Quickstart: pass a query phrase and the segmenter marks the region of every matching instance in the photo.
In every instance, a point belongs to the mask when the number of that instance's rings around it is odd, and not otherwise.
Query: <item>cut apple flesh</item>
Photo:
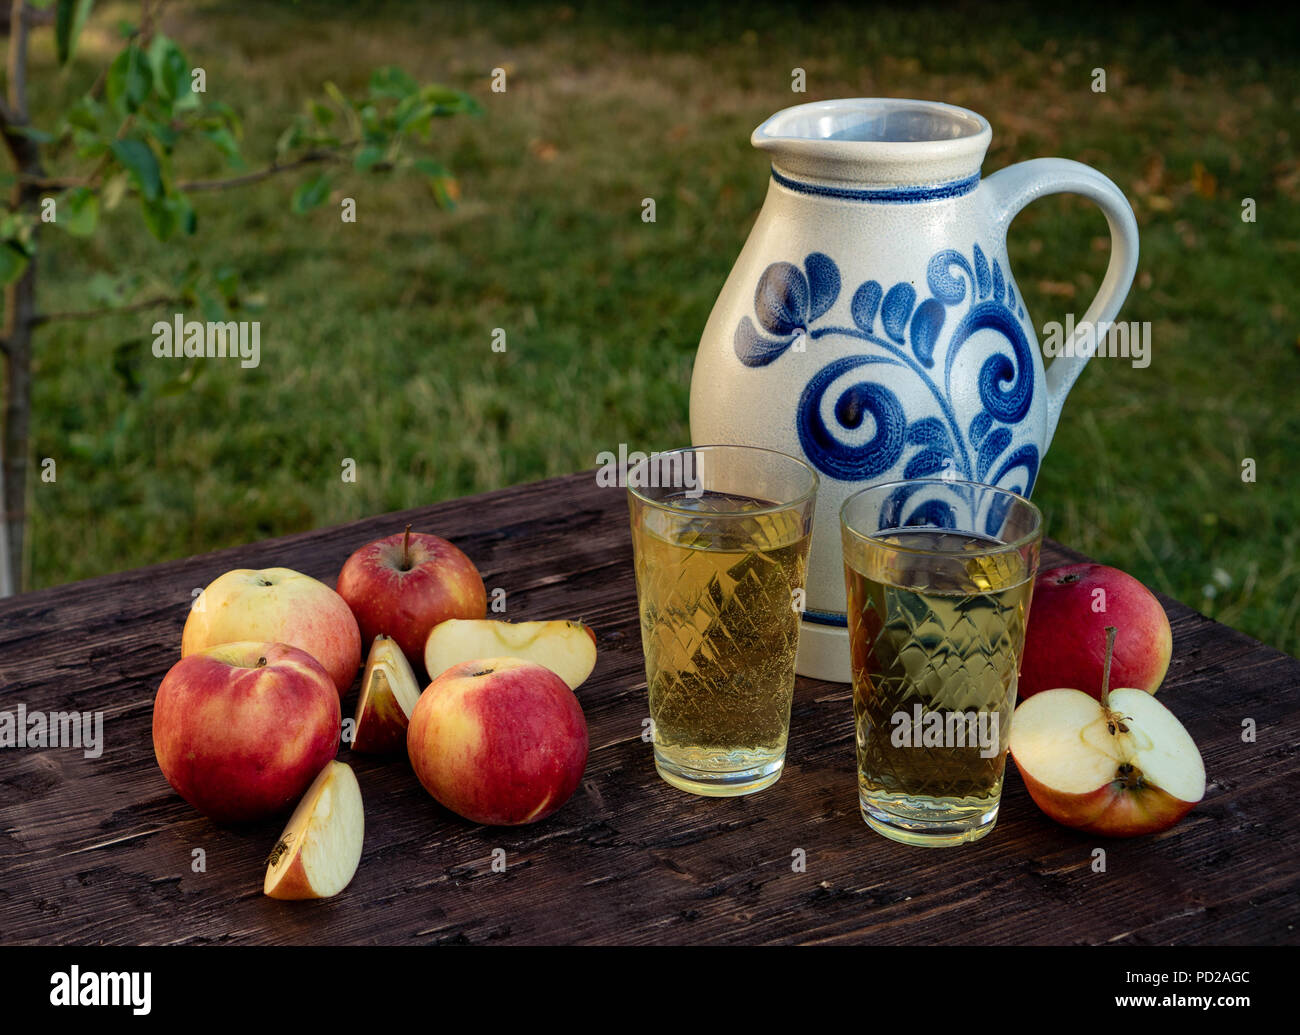
[[[366,753],[385,753],[403,750],[409,719],[420,696],[420,688],[413,671],[402,650],[392,638],[381,635],[376,638],[368,656],[356,712],[351,750]]]
[[[453,666],[477,658],[507,656],[537,663],[557,674],[571,689],[575,689],[589,677],[595,665],[597,652],[594,637],[590,628],[578,622],[557,620],[514,623],[487,619],[477,620],[452,619],[438,624],[430,633],[425,650],[426,669],[432,680]]]
[[[321,771],[297,806],[270,856],[264,883],[264,893],[272,898],[294,900],[332,897],[344,889],[352,879],[361,858],[364,835],[364,812],[359,786],[352,769],[344,763],[333,761]]]
[[[1074,689],[1050,690],[1027,698],[1014,712],[1009,748],[1017,766],[1040,784],[1062,794],[1087,795],[1111,781],[1158,788],[1182,802],[1200,802],[1205,792],[1205,770],[1197,747],[1178,719],[1150,693],[1127,687],[1109,692],[1110,714],[1094,697]]]

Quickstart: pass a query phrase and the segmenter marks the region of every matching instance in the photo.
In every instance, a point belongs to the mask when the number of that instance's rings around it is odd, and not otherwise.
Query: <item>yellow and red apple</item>
[[[424,691],[413,713],[407,733],[407,746],[411,764],[422,785],[440,804],[467,819],[486,825],[513,825],[536,822],[552,814],[570,798],[580,783],[588,752],[588,735],[584,714],[574,694],[560,677],[542,665],[514,658],[500,657],[467,661],[445,670]]]
[[[1062,824],[1098,835],[1120,837],[1152,833],[1171,827],[1203,798],[1206,784],[1204,765],[1194,742],[1177,718],[1147,690],[1132,688],[1109,689],[1109,674],[1104,666],[1099,697],[1068,687],[1039,692],[1019,704],[1013,716],[1008,748],[1032,798],[1043,812]],[[1114,642],[1113,626],[1106,630],[1108,642]]]
[[[187,617],[182,639],[182,658],[222,643],[241,641],[260,641],[286,643],[304,650],[318,661],[329,674],[341,698],[350,687],[361,665],[361,639],[355,618],[345,601],[333,589],[313,578],[285,567],[258,570],[244,569],[229,571],[207,586]]]
[[[191,805],[215,820],[229,822],[251,820],[283,812],[296,802],[337,750],[340,730],[340,700],[333,681],[318,661],[304,651],[284,643],[238,642],[221,644],[183,658],[164,676],[154,703],[152,729],[156,759],[169,784]]]
[[[486,614],[486,590],[480,574],[470,559],[449,541],[428,533],[411,533],[409,525],[404,532],[366,544],[349,556],[338,577],[337,590],[352,610],[366,643],[383,634],[396,640],[413,667],[422,665],[425,644],[431,630],[438,624],[449,619],[482,619]]]
[[[594,630],[580,622],[559,620],[512,623],[498,620],[452,620],[439,623],[429,634],[424,650],[425,669],[433,678],[456,664],[477,658],[507,656],[538,663],[559,675],[574,690],[589,677],[596,663],[597,651]]]
[[[1105,627],[1113,626],[1121,630],[1115,644],[1110,678],[1114,685],[1156,693],[1167,671],[1172,651],[1172,636],[1169,621],[1158,599],[1138,580],[1118,569],[1086,562],[1057,568],[1039,574],[1035,582],[1018,680],[1021,701],[1041,692],[1057,688],[1076,688],[1097,698],[1104,668]]]

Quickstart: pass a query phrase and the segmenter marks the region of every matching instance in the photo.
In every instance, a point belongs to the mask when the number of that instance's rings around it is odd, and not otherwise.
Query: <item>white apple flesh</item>
[[[390,637],[381,635],[376,637],[368,656],[356,712],[351,749],[359,752],[377,754],[392,753],[405,749],[407,726],[421,693],[416,677],[399,644]]]
[[[537,663],[559,675],[572,691],[589,677],[596,663],[597,651],[594,632],[582,622],[559,620],[512,623],[496,620],[447,620],[434,627],[426,642],[424,659],[427,672],[432,680],[453,666],[475,659],[505,656]]]
[[[1125,837],[1161,831],[1173,825],[1204,797],[1206,779],[1203,762],[1195,743],[1177,718],[1148,691],[1131,688],[1108,690],[1110,650],[1113,646],[1113,629],[1108,628],[1107,664],[1099,699],[1078,689],[1060,688],[1040,692],[1023,701],[1014,712],[1008,748],[1033,800],[1048,816],[1068,826],[1104,836]]]
[[[318,775],[296,808],[269,857],[263,892],[273,898],[291,900],[326,898],[338,894],[350,883],[360,861],[364,837],[364,812],[359,786],[351,767],[333,760]]]

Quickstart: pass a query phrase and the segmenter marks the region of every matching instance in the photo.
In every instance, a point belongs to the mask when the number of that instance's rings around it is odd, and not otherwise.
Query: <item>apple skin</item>
[[[408,754],[418,780],[440,804],[464,818],[486,825],[516,825],[540,821],[559,809],[574,793],[583,776],[589,745],[585,717],[575,695],[558,675],[538,664],[510,657],[469,661],[446,670],[426,688],[412,716],[407,733]]]
[[[410,533],[404,568],[403,545],[406,533],[400,533],[363,545],[347,559],[338,577],[337,590],[351,608],[366,643],[383,634],[395,639],[414,669],[422,672],[425,643],[432,628],[448,618],[479,619],[486,617],[486,589],[476,566],[460,549],[441,537],[426,533]]]
[[[1021,701],[1041,691],[1064,687],[1077,688],[1100,699],[1105,653],[1105,626],[1116,626],[1121,630],[1115,642],[1110,685],[1141,689],[1154,694],[1166,675],[1172,652],[1172,635],[1168,618],[1156,597],[1138,580],[1116,568],[1090,563],[1057,567],[1039,574],[1035,582],[1017,688]],[[1094,590],[1104,590],[1106,611],[1093,611]]]
[[[1133,837],[1161,831],[1172,826],[1195,807],[1197,803],[1182,801],[1159,788],[1147,787],[1139,794],[1129,790],[1116,780],[1089,793],[1079,794],[1057,791],[1043,785],[1018,766],[1018,771],[1033,801],[1049,817],[1066,826],[1106,837]]]
[[[259,570],[239,569],[224,573],[204,590],[199,604],[189,612],[182,638],[182,658],[224,642],[255,641],[286,643],[304,650],[318,661],[330,675],[340,698],[348,691],[361,665],[361,637],[355,618],[344,600],[330,587],[313,578],[287,568],[271,568]]]
[[[298,801],[323,767],[336,756],[340,735],[340,701],[328,672],[307,652],[283,643],[239,642],[219,645],[183,658],[165,675],[155,698],[152,728],[156,760],[170,785],[196,809],[218,822],[240,822],[279,814]]]

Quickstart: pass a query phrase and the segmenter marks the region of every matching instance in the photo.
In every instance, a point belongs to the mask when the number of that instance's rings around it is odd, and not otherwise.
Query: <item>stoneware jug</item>
[[[973,111],[941,103],[899,99],[844,99],[798,105],[775,114],[755,130],[750,142],[771,156],[771,181],[763,207],[710,315],[695,359],[690,400],[691,437],[695,444],[728,443],[764,446],[807,459],[820,474],[797,672],[846,682],[850,677],[839,522],[841,502],[859,488],[881,481],[940,476],[994,484],[1029,496],[1069,391],[1090,355],[1078,337],[1089,324],[1099,336],[1113,322],[1132,282],[1139,251],[1132,208],[1110,179],[1086,165],[1054,157],[1025,161],[981,178],[981,164],[991,139],[990,123]],[[1005,233],[1016,214],[1038,196],[1061,192],[1083,195],[1099,204],[1109,224],[1112,254],[1098,294],[1046,370],[1035,333],[1009,269]]]

